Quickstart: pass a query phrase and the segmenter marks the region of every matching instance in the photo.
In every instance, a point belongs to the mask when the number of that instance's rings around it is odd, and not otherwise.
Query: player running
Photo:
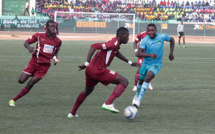
[[[140,69],[139,78],[139,82],[137,85],[137,91],[132,101],[132,105],[139,107],[142,99],[149,86],[149,82],[157,75],[160,70],[162,65],[162,61],[164,46],[164,41],[166,41],[170,42],[170,48],[169,59],[171,62],[174,58],[173,54],[175,42],[173,38],[168,35],[164,34],[157,34],[156,31],[157,33],[156,25],[152,23],[149,23],[147,27],[147,33],[148,35],[141,41],[140,46],[138,50],[137,55],[139,57],[144,57],[144,59]]]
[[[54,21],[54,23],[55,23],[55,34],[59,35],[58,24],[59,23],[55,22],[54,19],[54,15],[51,15],[50,18],[50,20]],[[44,25],[44,30],[46,33],[46,25]]]
[[[80,93],[76,101],[72,110],[68,115],[68,118],[79,117],[76,113],[79,107],[90,93],[93,91],[95,86],[100,82],[104,85],[106,86],[111,83],[117,85],[112,93],[105,103],[102,105],[102,109],[110,111],[115,113],[119,113],[119,110],[115,109],[113,102],[116,98],[117,98],[123,93],[126,88],[128,84],[128,80],[126,78],[114,71],[107,69],[107,66],[109,66],[115,56],[120,59],[126,62],[132,66],[138,66],[138,63],[130,61],[119,52],[120,46],[121,44],[125,44],[128,42],[129,38],[129,30],[123,27],[120,27],[117,31],[116,37],[113,38],[107,42],[103,43],[98,43],[92,44],[87,57],[87,62],[86,60],[85,64],[79,66],[80,70],[82,70],[86,68],[85,74],[86,78],[86,86],[84,91]],[[94,56],[92,60],[91,59],[91,58],[96,50],[98,50],[95,56]]]
[[[134,41],[133,45],[135,52],[136,57],[137,55],[136,56],[140,43],[140,42],[146,35],[147,37],[147,32],[145,31],[140,33],[136,36],[136,37]],[[139,79],[139,74],[140,66],[139,66],[135,76],[135,81],[134,86],[132,90],[135,91],[137,90],[137,83]],[[141,65],[144,58],[139,58],[138,56],[138,64],[140,64]],[[152,90],[153,90],[153,88],[150,82],[149,85],[149,89]],[[137,47],[137,43],[139,42],[138,49]]]
[[[33,53],[32,55],[32,59],[30,61],[28,65],[23,71],[18,81],[22,85],[31,75],[32,77],[25,87],[24,87],[18,95],[9,101],[9,105],[11,106],[15,106],[15,101],[16,101],[28,93],[34,85],[35,84],[43,78],[46,74],[50,66],[51,59],[56,59],[54,60],[53,61],[54,65],[56,65],[58,61],[58,52],[59,52],[62,41],[57,37],[54,31],[55,29],[55,25],[54,21],[50,20],[46,23],[47,30],[46,32],[42,32],[34,34],[32,37],[25,41],[24,45],[27,50],[31,53]],[[31,47],[30,44],[34,43],[37,42],[36,51],[34,52],[34,47]]]

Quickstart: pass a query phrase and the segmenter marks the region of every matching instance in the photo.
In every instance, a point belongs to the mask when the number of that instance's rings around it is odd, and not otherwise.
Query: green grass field
[[[188,48],[181,48],[175,47],[175,61],[168,61],[169,48],[169,44],[165,45],[162,69],[152,82],[154,90],[148,91],[143,98],[137,119],[132,121],[125,119],[123,115],[124,108],[130,105],[135,92],[132,91],[135,75],[137,68],[133,67],[126,63],[115,58],[109,68],[119,73],[127,78],[130,82],[126,90],[121,97],[115,100],[115,107],[121,111],[118,115],[101,109],[101,105],[105,102],[114,89],[115,85],[104,86],[99,83],[92,94],[86,99],[77,112],[80,118],[68,119],[67,115],[71,110],[79,93],[85,88],[85,78],[84,71],[79,71],[77,66],[83,64],[86,59],[87,53],[92,42],[76,41],[64,41],[59,55],[60,63],[56,66],[52,66],[46,76],[37,84],[33,88],[28,94],[16,102],[16,107],[9,107],[8,101],[19,93],[21,89],[25,86],[27,82],[21,85],[17,81],[20,74],[23,69],[28,63],[31,57],[27,50],[23,46],[24,40],[18,40],[14,41],[6,40],[0,40],[0,60],[1,64],[0,75],[0,104],[0,133],[3,134],[93,134],[186,134],[215,134],[215,86],[214,81],[215,51],[215,44],[187,44]],[[134,55],[134,51],[132,47],[132,42],[126,45],[122,45],[120,51],[129,59],[133,61],[138,60]]]

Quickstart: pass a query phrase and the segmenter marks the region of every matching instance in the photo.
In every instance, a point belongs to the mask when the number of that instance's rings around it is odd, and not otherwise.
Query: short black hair
[[[46,23],[46,27],[50,26],[49,25],[49,23],[54,23],[54,21],[50,20],[49,19]]]
[[[128,29],[124,27],[121,27],[117,29],[116,37],[117,36],[124,34],[124,33],[130,31]]]
[[[156,25],[153,23],[151,23],[146,26],[148,27],[152,26],[156,28],[154,29],[157,30]]]

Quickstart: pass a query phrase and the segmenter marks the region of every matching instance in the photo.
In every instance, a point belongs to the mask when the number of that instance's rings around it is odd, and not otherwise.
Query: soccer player
[[[12,98],[9,102],[10,107],[11,106],[15,106],[15,101],[16,101],[28,93],[34,85],[35,84],[43,78],[46,74],[50,66],[51,59],[55,59],[53,61],[54,65],[56,65],[58,61],[58,54],[62,42],[61,41],[56,35],[54,31],[55,29],[55,25],[54,21],[50,20],[46,23],[47,30],[46,32],[42,32],[34,34],[31,38],[27,39],[24,44],[25,48],[31,53],[33,53],[32,58],[29,63],[27,67],[25,67],[20,76],[18,82],[22,85],[31,75],[32,77],[27,84],[16,97]],[[30,44],[34,43],[37,42],[36,50],[34,52],[34,47],[31,47]]]
[[[59,23],[55,22],[54,19],[54,15],[51,15],[50,18],[50,20],[54,21],[54,23],[55,23],[55,32],[58,36],[59,35],[58,24]],[[44,30],[46,33],[46,25],[44,25]]]
[[[146,35],[147,37],[147,32],[145,31],[140,33],[136,36],[136,37],[134,41],[133,46],[135,51],[135,55],[136,55],[140,44],[140,42]],[[140,66],[138,66],[138,69],[135,76],[135,81],[134,86],[132,90],[135,91],[137,90],[137,83],[139,79],[139,74]],[[144,58],[139,58],[138,56],[138,64],[140,64],[141,65]],[[153,88],[150,82],[149,87],[150,88],[148,89],[153,90]],[[137,43],[139,42],[138,49],[137,47]]]
[[[180,48],[180,40],[182,36],[183,42],[183,48],[187,47],[185,45],[185,40],[184,27],[184,26],[182,19],[180,24],[178,24],[177,31],[179,37],[178,44]]]
[[[152,23],[149,23],[147,27],[147,33],[148,35],[141,41],[140,46],[137,53],[137,56],[141,58],[142,57],[144,57],[144,59],[141,66],[139,76],[139,82],[137,85],[137,91],[132,101],[132,105],[139,107],[140,105],[141,99],[142,101],[143,96],[147,90],[149,85],[149,82],[157,75],[160,70],[162,65],[162,61],[164,46],[164,41],[170,42],[170,48],[169,59],[171,62],[174,58],[173,54],[175,42],[173,38],[168,35],[164,34],[158,34],[156,33],[157,31],[156,25]]]
[[[84,91],[80,93],[77,99],[71,112],[68,114],[68,118],[79,117],[76,113],[79,107],[90,93],[94,90],[94,88],[97,84],[99,82],[106,86],[111,83],[117,85],[112,93],[105,103],[102,105],[102,109],[110,111],[115,113],[119,113],[119,110],[115,109],[114,104],[113,106],[113,101],[117,98],[123,93],[126,88],[128,84],[128,80],[124,77],[116,72],[112,70],[107,69],[107,66],[109,66],[115,56],[120,59],[126,62],[132,66],[138,66],[138,63],[134,62],[132,62],[125,57],[119,52],[120,46],[121,44],[125,44],[128,42],[129,38],[129,32],[127,28],[121,27],[117,30],[116,36],[110,40],[106,42],[102,43],[96,43],[91,45],[85,64],[79,66],[79,71],[84,69],[86,68],[85,74],[86,78],[86,86]],[[96,54],[91,61],[91,58],[96,50],[98,50]]]

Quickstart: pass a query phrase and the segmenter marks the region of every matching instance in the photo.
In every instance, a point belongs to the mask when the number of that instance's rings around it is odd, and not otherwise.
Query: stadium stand
[[[69,2],[66,0],[36,0],[36,10],[37,16],[47,16],[54,15],[54,11],[77,12],[89,12],[112,13],[136,13],[136,21],[149,21],[153,20],[154,21],[177,20],[182,20],[192,22],[215,22],[215,10],[213,2],[206,0],[201,1],[195,0],[180,1],[160,0],[144,0],[140,3],[141,0],[138,2],[134,0],[96,0],[76,0],[76,2]]]

